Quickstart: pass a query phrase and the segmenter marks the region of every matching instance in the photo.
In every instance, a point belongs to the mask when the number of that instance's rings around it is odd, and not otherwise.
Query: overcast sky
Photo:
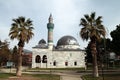
[[[33,22],[33,27],[35,28],[33,32],[34,32],[34,37],[30,40],[29,44],[27,44],[25,45],[25,49],[27,49],[31,50],[32,48],[33,47],[38,44],[39,40],[44,39],[47,41],[47,26],[48,20],[50,13],[52,13],[54,21],[53,21],[55,26],[54,29],[54,42],[55,46],[57,42],[62,36],[69,35],[74,36],[77,40],[79,42],[80,46],[82,49],[87,46],[87,42],[82,40],[79,35],[80,27],[79,25],[80,21],[80,17],[81,19],[84,15],[85,14],[91,14],[91,12],[96,12],[96,16],[103,16],[103,24],[106,28],[108,33],[106,37],[110,37],[109,33],[113,30],[116,29],[116,25],[120,24],[120,0],[0,0],[0,38],[2,41],[6,39],[10,42],[10,48],[11,48],[16,45],[17,45],[18,40],[11,41],[8,36],[12,21],[13,18],[17,18],[19,16],[23,16],[27,18],[30,18]]]

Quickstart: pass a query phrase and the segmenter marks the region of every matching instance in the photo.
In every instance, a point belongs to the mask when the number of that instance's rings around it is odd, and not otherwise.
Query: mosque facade
[[[54,27],[52,15],[49,16],[51,17],[49,17],[47,26],[48,32],[48,40],[46,44],[46,41],[43,39],[41,39],[36,46],[32,48],[32,68],[78,68],[82,67],[81,68],[85,67],[85,51],[80,49],[80,46],[75,38],[69,35],[64,36],[59,39],[56,46],[54,46],[53,41],[53,31]]]

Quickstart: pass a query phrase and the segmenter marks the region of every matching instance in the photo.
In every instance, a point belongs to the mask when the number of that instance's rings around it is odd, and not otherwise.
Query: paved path
[[[82,80],[80,76],[76,75],[61,75],[60,80]]]
[[[74,74],[62,73],[54,73],[60,75],[60,80],[82,80],[80,75],[75,74],[73,73]]]

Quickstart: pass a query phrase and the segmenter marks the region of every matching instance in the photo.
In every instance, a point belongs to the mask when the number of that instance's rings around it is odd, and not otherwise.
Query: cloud
[[[0,39],[3,40],[8,39],[8,34],[9,32],[7,27],[4,26],[6,25],[0,24],[1,28],[0,26]]]

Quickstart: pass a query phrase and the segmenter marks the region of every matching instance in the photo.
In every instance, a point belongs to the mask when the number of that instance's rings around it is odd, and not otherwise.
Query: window
[[[47,56],[45,55],[44,54],[42,62],[45,63],[47,63]]]
[[[77,66],[77,62],[75,60],[74,65],[75,66]]]
[[[56,66],[56,61],[54,61],[53,64],[53,66]]]
[[[66,60],[65,65],[66,66],[68,66],[68,62]]]
[[[35,59],[36,64],[37,63],[40,63],[41,62],[41,58],[38,54]]]

